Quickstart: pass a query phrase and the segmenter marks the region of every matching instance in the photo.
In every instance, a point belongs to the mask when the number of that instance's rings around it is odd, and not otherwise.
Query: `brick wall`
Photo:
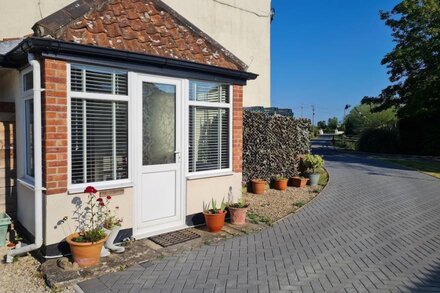
[[[242,172],[242,159],[243,137],[243,90],[242,86],[234,86],[233,89],[233,139],[232,143],[233,147],[233,155],[232,153],[233,161],[232,168],[234,172]]]
[[[68,141],[67,118],[67,95],[66,72],[66,62],[49,59],[45,59],[42,63],[43,79],[43,86],[45,89],[42,102],[43,134],[43,184],[46,188],[46,195],[54,194],[66,192],[67,188],[67,183]]]

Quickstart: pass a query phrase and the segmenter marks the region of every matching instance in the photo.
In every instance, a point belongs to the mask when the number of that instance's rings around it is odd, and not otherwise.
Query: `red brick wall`
[[[232,158],[233,156],[232,169],[235,172],[242,172],[242,166],[243,132],[243,86],[234,86],[233,89],[233,139],[232,143],[233,147],[233,151]]]
[[[67,171],[68,151],[67,108],[66,62],[49,59],[43,59],[42,66],[43,75],[42,80],[44,91],[42,97],[43,141],[43,184],[46,188],[46,195],[54,194],[66,192],[68,175]]]

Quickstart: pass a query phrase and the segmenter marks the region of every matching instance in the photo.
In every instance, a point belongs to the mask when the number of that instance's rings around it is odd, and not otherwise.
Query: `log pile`
[[[270,181],[276,175],[281,175],[287,177],[298,175],[298,168],[300,160],[300,156],[310,152],[309,130],[310,126],[310,120],[306,119],[296,119],[292,117],[278,116],[270,116],[264,113],[247,111],[243,112],[243,180],[247,183],[252,179],[258,178]]]

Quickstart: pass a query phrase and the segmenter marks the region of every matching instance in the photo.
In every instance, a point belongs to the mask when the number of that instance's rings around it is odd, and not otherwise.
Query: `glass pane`
[[[212,108],[191,106],[189,110],[189,172],[226,169],[229,168],[229,113],[227,109],[219,108]]]
[[[31,71],[25,74],[24,73],[23,80],[23,90],[26,91],[33,89],[33,72]]]
[[[25,100],[25,111],[26,133],[26,174],[31,177],[34,177],[34,129],[33,100]]]
[[[195,101],[207,102],[226,103],[230,102],[229,95],[230,97],[229,90],[229,85],[225,84],[220,84],[212,82],[190,81],[190,87],[189,92],[190,100]]]
[[[176,87],[171,85],[143,82],[143,165],[150,165],[175,163],[176,125]]]

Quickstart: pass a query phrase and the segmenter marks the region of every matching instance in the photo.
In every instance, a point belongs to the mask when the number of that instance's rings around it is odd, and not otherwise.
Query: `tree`
[[[384,89],[378,97],[364,97],[362,103],[378,103],[373,110],[380,111],[392,107],[397,107],[399,118],[418,117],[434,117],[440,114],[440,0],[404,0],[389,12],[380,12],[381,18],[391,29],[395,45],[394,49],[383,58],[382,64],[387,66],[390,77],[391,85]]]
[[[378,112],[371,111],[374,106],[370,105],[362,104],[354,107],[346,116],[344,120],[345,130],[347,134],[358,134],[364,130],[368,129],[391,128],[395,126],[397,120],[395,108],[391,108]]]
[[[338,118],[336,117],[332,117],[334,118],[329,118],[327,123],[328,127],[329,130],[333,130],[337,129],[338,125]]]
[[[326,122],[324,121],[318,121],[317,126],[318,129],[322,129],[323,130],[327,128]]]

